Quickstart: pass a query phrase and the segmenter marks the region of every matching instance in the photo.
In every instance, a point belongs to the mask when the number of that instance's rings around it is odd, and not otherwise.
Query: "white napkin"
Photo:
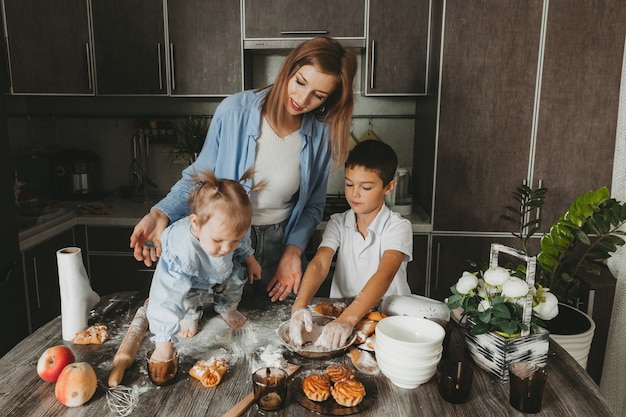
[[[87,328],[89,315],[90,311],[100,299],[99,295],[92,290],[83,262],[80,248],[76,247],[67,247],[57,251],[57,258],[61,304],[62,334],[63,340],[70,341],[73,339],[76,333]]]

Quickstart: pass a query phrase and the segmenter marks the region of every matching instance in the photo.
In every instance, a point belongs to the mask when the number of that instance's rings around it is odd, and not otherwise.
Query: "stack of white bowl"
[[[442,356],[445,331],[439,324],[427,319],[409,316],[389,316],[378,322],[376,329],[375,349],[376,359],[382,373],[396,386],[407,389],[413,389],[430,380],[435,373]]]

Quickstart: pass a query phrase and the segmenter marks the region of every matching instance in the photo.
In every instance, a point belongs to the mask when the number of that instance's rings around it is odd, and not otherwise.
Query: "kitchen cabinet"
[[[149,268],[134,258],[132,249],[129,248],[129,240],[133,227],[111,227],[89,226],[81,229],[86,238],[88,258],[88,272],[93,290],[102,295],[120,291],[142,291],[148,293],[154,271],[155,265]]]
[[[442,58],[434,200],[432,215],[434,231],[494,232],[511,230],[499,217],[512,202],[511,193],[524,181],[536,188],[540,181],[549,191],[541,214],[544,232],[579,194],[611,183],[620,80],[624,45],[626,6],[623,2],[607,1],[613,6],[601,8],[583,1],[571,2],[551,1],[546,11],[542,0],[524,2],[492,0],[474,2],[450,1],[446,3]],[[416,153],[417,160],[424,157]]]
[[[36,0],[3,0],[2,4],[4,13],[5,35],[9,60],[10,93],[17,94],[94,95],[92,57],[92,44],[89,31],[89,0],[60,0],[52,2],[43,2]]]
[[[291,0],[245,0],[244,27],[244,39],[283,39],[303,37],[327,36],[335,38],[365,38],[365,0],[333,0],[301,1],[295,2]]]
[[[242,77],[241,22],[240,3],[235,1],[209,0],[167,0],[169,45],[169,67],[171,95],[176,96],[190,95],[195,96],[228,95],[242,90],[243,84]]]
[[[60,315],[61,309],[57,259],[56,252],[60,249],[75,245],[73,228],[53,237],[37,246],[22,253],[23,270],[25,278],[29,312],[30,332],[34,331],[52,319]]]
[[[427,292],[426,286],[428,281],[427,269],[428,253],[428,246],[429,236],[426,234],[414,234],[413,239],[413,259],[407,266],[407,278],[412,294],[416,294],[426,296]]]
[[[431,24],[431,4],[434,0],[398,0],[390,7],[389,2],[384,0],[370,0],[369,5],[367,43],[367,64],[364,81],[365,95],[369,96],[382,95],[425,95],[427,91],[429,60],[429,44]]]
[[[97,95],[167,95],[165,26],[164,13],[164,2],[160,0],[92,0],[92,12],[97,88]]]

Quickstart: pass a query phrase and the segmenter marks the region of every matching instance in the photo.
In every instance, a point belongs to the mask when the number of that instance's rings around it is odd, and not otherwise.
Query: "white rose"
[[[503,285],[510,277],[509,272],[505,268],[501,267],[491,267],[484,272],[484,281],[493,286]]]
[[[533,308],[534,315],[542,320],[550,320],[557,316],[559,311],[558,305],[558,301],[557,297],[553,294],[549,292],[543,292],[546,300]]]
[[[456,285],[457,291],[462,294],[468,294],[471,290],[475,289],[478,283],[478,278],[473,274],[469,272],[465,271],[459,279]]]
[[[519,278],[515,277],[510,277],[507,281],[502,284],[502,295],[506,297],[513,298],[518,298],[523,297],[527,295],[529,291],[529,287],[527,282]]]
[[[477,307],[477,309],[479,312],[483,312],[489,310],[491,307],[491,303],[490,301],[485,299],[486,300],[482,300]]]

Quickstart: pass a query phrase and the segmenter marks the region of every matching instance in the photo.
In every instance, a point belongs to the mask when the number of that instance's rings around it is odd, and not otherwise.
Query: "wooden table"
[[[280,345],[276,332],[280,323],[289,318],[291,303],[268,303],[262,297],[246,294],[239,309],[248,316],[248,323],[240,329],[230,330],[209,305],[200,323],[200,332],[193,338],[182,341],[177,345],[180,355],[180,371],[174,384],[166,387],[156,387],[149,381],[143,358],[152,344],[146,335],[133,366],[126,372],[122,384],[135,387],[139,393],[138,404],[131,415],[140,417],[159,416],[220,416],[251,391],[250,375],[254,369],[264,366],[282,353],[290,360],[306,366],[323,366],[329,363],[289,356]],[[63,343],[61,336],[61,319],[56,318],[25,339],[0,360],[0,416],[115,416],[108,408],[104,389],[99,387],[91,401],[80,407],[68,408],[56,401],[53,384],[44,382],[37,375],[36,362],[46,348]],[[524,416],[509,405],[509,385],[493,378],[482,370],[475,368],[471,399],[465,404],[455,405],[444,402],[437,392],[436,377],[416,389],[406,390],[396,387],[382,374],[370,380],[376,385],[377,399],[370,408],[360,413],[362,417],[409,416],[443,417],[448,416]],[[543,409],[537,416],[563,417],[568,416],[614,416],[593,381],[574,359],[555,343],[551,342],[548,379],[544,395]],[[106,382],[112,367],[112,359],[138,307],[145,300],[143,295],[128,292],[103,297],[92,313],[90,323],[107,323],[111,339],[102,345],[71,345],[77,360],[92,363],[100,381]],[[231,367],[217,388],[205,388],[187,373],[194,361],[220,355],[228,360]],[[291,394],[288,405],[274,416],[313,416],[318,415],[300,406]],[[450,356],[463,355],[463,330],[456,326],[452,332]],[[329,360],[349,364],[348,356],[343,355]],[[243,416],[256,416],[257,412],[254,404]]]

